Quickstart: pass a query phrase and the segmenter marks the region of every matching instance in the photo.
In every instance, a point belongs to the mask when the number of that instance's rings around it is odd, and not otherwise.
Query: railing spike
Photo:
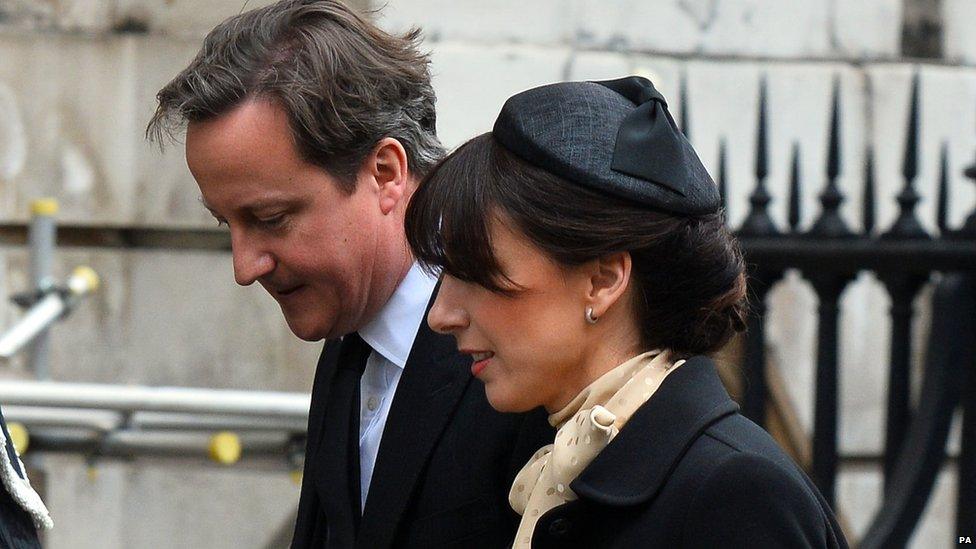
[[[798,142],[794,142],[792,148],[792,153],[790,183],[789,209],[788,220],[790,228],[795,232],[797,231],[801,220],[801,199],[800,166],[800,151]]]
[[[919,111],[919,96],[920,80],[917,71],[912,80],[911,99],[907,133],[906,138],[902,172],[905,179],[913,182],[917,175],[918,163]]]
[[[838,176],[840,172],[841,159],[840,136],[841,131],[840,122],[840,82],[839,78],[835,78],[833,86],[831,119],[829,132],[829,140],[827,164],[827,175],[830,180],[835,180]]]
[[[905,178],[905,185],[897,197],[900,209],[899,216],[889,230],[881,236],[886,238],[907,239],[929,238],[928,234],[922,226],[917,217],[915,210],[920,198],[914,187],[915,178],[917,174],[918,156],[919,100],[919,77],[917,72],[913,78],[908,130],[903,168],[903,174]]]
[[[865,158],[864,187],[862,201],[864,235],[870,235],[875,227],[875,188],[874,155],[873,148],[868,146],[865,153]]]
[[[768,205],[772,199],[765,187],[765,179],[768,173],[767,156],[766,90],[766,79],[764,74],[760,80],[756,150],[756,162],[755,166],[756,186],[749,200],[751,205],[749,213],[737,234],[743,236],[770,236],[780,234],[768,212]]]
[[[823,191],[820,195],[820,200],[822,207],[820,216],[809,231],[810,235],[826,238],[843,238],[853,236],[853,234],[840,214],[840,206],[845,199],[837,184],[837,178],[840,173],[840,88],[839,79],[835,78],[833,87],[828,142],[828,153],[826,174],[827,181]]]
[[[949,173],[948,143],[943,142],[941,147],[940,156],[940,168],[937,203],[937,225],[941,235],[948,234],[948,213]]]
[[[758,109],[758,116],[756,154],[755,173],[757,180],[764,180],[768,174],[767,127],[767,83],[766,76],[762,75],[760,82]]]

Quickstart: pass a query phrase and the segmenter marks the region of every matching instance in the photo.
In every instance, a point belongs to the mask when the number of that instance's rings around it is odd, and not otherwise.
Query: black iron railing
[[[976,318],[976,308],[971,308],[971,283],[976,273],[976,210],[960,230],[950,230],[947,224],[948,152],[943,144],[937,211],[939,236],[928,235],[915,213],[920,198],[914,187],[918,169],[919,88],[917,75],[913,81],[906,147],[902,169],[905,184],[897,197],[900,210],[896,221],[878,236],[873,236],[876,200],[872,150],[867,150],[863,204],[864,233],[854,233],[838,212],[844,197],[836,182],[841,170],[840,123],[842,113],[838,82],[834,83],[826,168],[827,181],[820,195],[821,214],[809,230],[799,231],[800,207],[799,147],[792,147],[788,230],[779,230],[767,210],[772,199],[766,187],[768,160],[765,80],[760,83],[755,171],[756,185],[750,197],[750,211],[737,231],[749,266],[753,311],[748,327],[743,368],[742,412],[762,425],[766,419],[765,299],[770,288],[790,269],[796,269],[811,284],[819,300],[812,461],[809,472],[829,502],[834,503],[838,458],[838,320],[840,295],[860,271],[872,271],[883,284],[891,297],[891,348],[883,467],[885,482],[884,503],[862,545],[884,547],[904,545],[915,528],[945,456],[945,444],[952,412],[962,401],[967,407],[961,456],[957,521],[959,532],[976,532],[976,384],[973,379],[975,353],[968,342],[975,338],[976,321],[966,322],[967,314]],[[910,407],[913,299],[935,273],[942,273],[943,281],[937,289],[934,312],[940,319],[933,327],[926,362],[922,404],[914,413]],[[725,142],[721,142],[717,180],[725,197]],[[686,104],[681,118],[685,128],[688,114]],[[976,181],[976,165],[966,173]]]

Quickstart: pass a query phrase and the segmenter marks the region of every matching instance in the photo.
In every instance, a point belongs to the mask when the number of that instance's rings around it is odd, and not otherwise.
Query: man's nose
[[[240,285],[247,286],[273,271],[275,267],[275,261],[271,253],[243,235],[235,235],[232,230],[232,250],[235,281]]]
[[[459,295],[459,282],[452,277],[445,275],[442,280],[434,303],[428,313],[427,321],[432,330],[442,334],[451,334],[468,326],[469,318],[465,309],[460,305],[462,302]]]

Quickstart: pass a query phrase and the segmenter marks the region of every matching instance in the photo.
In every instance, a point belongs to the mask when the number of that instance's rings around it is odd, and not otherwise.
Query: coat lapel
[[[326,342],[317,364],[311,395],[302,483],[294,533],[291,547],[304,548],[322,544],[321,540],[325,540],[325,525],[319,520],[324,511],[317,480],[319,465],[317,459],[321,438],[321,431],[329,389],[336,368],[339,340],[331,340]]]
[[[704,356],[690,359],[669,376],[658,390],[631,418],[618,435],[591,463],[570,486],[576,494],[605,505],[622,506],[642,503],[653,498],[692,443],[707,427],[719,419],[737,411],[739,406],[733,402],[722,384],[711,360]]]
[[[422,471],[432,451],[450,420],[471,378],[465,357],[457,353],[454,337],[434,333],[424,320],[418,333],[398,385],[383,434],[360,527],[357,546],[365,548],[389,547],[393,544],[395,534]]]
[[[300,499],[297,524],[306,527],[297,527],[293,546],[300,547],[311,546],[329,537],[340,540],[352,540],[355,534],[349,493],[344,489],[349,486],[348,479],[350,472],[347,467],[328,466],[335,452],[327,448],[336,442],[323,440],[325,422],[336,419],[326,417],[333,385],[338,368],[338,362],[341,340],[332,340],[326,343],[317,366],[310,409],[304,482],[311,482],[319,498],[306,497],[304,493]],[[323,514],[333,518],[328,525],[320,520]],[[331,537],[324,534],[327,527],[333,531]]]

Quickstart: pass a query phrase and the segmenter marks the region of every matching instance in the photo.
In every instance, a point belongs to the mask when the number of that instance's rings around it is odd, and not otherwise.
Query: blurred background
[[[948,249],[976,205],[976,185],[963,172],[976,161],[976,2],[967,0],[499,0],[354,0],[384,28],[395,32],[420,25],[432,55],[440,137],[449,148],[489,129],[504,99],[523,89],[558,80],[611,78],[636,73],[652,78],[710,170],[724,185],[729,226],[787,233],[779,247],[743,238],[748,260],[756,258],[761,283],[752,291],[768,308],[757,345],[739,341],[723,355],[729,386],[738,398],[761,386],[770,429],[802,464],[813,468],[815,410],[833,409],[820,420],[823,456],[818,481],[833,485],[836,509],[852,541],[866,536],[883,504],[886,449],[893,469],[891,442],[909,436],[911,412],[930,399],[918,397],[924,384],[937,271],[974,266],[973,241]],[[259,288],[234,285],[228,239],[202,206],[179,143],[162,152],[143,140],[156,91],[188,63],[212,25],[246,8],[241,0],[0,0],[0,290],[0,331],[22,319],[23,311],[6,297],[34,289],[29,258],[32,203],[47,196],[57,200],[58,242],[50,275],[62,282],[75,265],[90,265],[101,277],[101,287],[51,330],[42,373],[26,352],[0,364],[0,385],[44,377],[55,382],[286,392],[293,403],[307,397],[320,344],[302,343],[289,332],[274,301]],[[165,453],[120,444],[115,451],[44,435],[21,405],[21,424],[34,436],[23,457],[57,524],[44,541],[50,548],[287,547],[298,497],[300,432],[265,424],[263,434],[280,437],[250,454],[246,429],[213,428]],[[948,433],[948,459],[928,464],[933,479],[910,482],[922,500],[890,519],[909,528],[909,547],[948,547],[976,530],[958,531],[960,427]],[[831,227],[841,222],[862,245],[833,265],[829,248],[806,250],[802,234],[848,238],[816,222],[826,216]],[[912,221],[894,239],[929,240],[935,245],[874,262],[871,244],[894,227]],[[241,458],[214,459],[212,434],[226,429],[244,441]],[[837,299],[835,342],[823,339],[832,313],[819,306]],[[130,411],[110,417],[110,429],[132,427]],[[891,405],[892,370],[908,380]],[[7,421],[17,423],[18,407],[0,399]],[[893,435],[887,420],[893,408],[902,417]],[[248,1],[246,9],[271,2]]]

